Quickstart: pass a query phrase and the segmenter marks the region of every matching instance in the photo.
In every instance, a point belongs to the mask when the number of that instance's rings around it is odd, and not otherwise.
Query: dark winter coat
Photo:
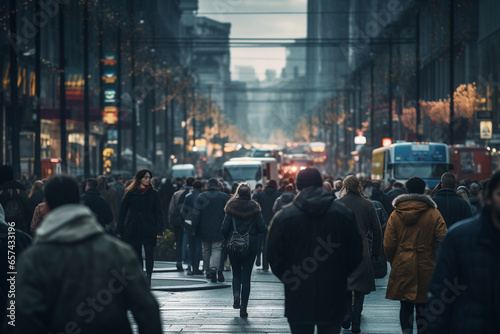
[[[292,205],[288,205],[276,214],[271,223],[267,241],[267,255],[272,271],[285,284],[285,315],[292,324],[332,324],[341,322],[346,310],[345,297],[348,276],[359,264],[362,259],[363,244],[357,229],[353,212],[344,206],[333,202],[333,197],[321,188],[307,187],[300,192],[294,200]]]
[[[262,212],[263,217],[267,227],[274,215],[273,208],[274,204],[276,200],[281,194],[277,192],[277,187],[273,186],[266,186],[262,191],[254,195],[254,200],[260,205]]]
[[[127,310],[131,311],[138,325],[139,333],[161,334],[161,323],[158,305],[147,286],[136,254],[130,246],[105,233],[88,207],[72,204],[59,207],[47,214],[43,224],[37,229],[33,246],[25,250],[18,261],[16,288],[16,328],[18,333],[28,334],[41,333],[68,333],[68,327],[73,333],[118,334],[131,334],[132,330],[128,319]]]
[[[31,207],[27,192],[24,186],[19,182],[15,180],[10,180],[0,185],[0,203],[3,207],[5,211],[7,210],[6,205],[8,201],[12,198],[18,200],[21,207],[22,213],[15,222],[16,224],[15,228],[29,234],[33,211]],[[7,221],[7,212],[5,212],[6,219]]]
[[[156,243],[157,235],[163,235],[163,220],[161,204],[158,192],[151,187],[143,196],[139,190],[130,191],[126,194],[120,206],[119,216],[116,233],[121,235],[121,239],[133,245]]]
[[[249,254],[257,254],[257,236],[266,232],[266,227],[261,212],[261,208],[257,202],[248,198],[235,198],[227,202],[224,210],[226,214],[222,225],[221,232],[226,240],[230,237],[232,231],[234,230],[233,225],[233,218],[235,222],[237,232],[242,235],[248,232],[250,237],[249,239],[251,252]]]
[[[295,198],[295,194],[291,193],[283,193],[282,195],[277,198],[273,206],[273,212],[275,213],[282,209],[284,206],[290,203],[292,203],[294,198]]]
[[[373,268],[371,261],[371,256],[378,257],[381,248],[382,238],[380,223],[373,203],[366,199],[352,193],[348,193],[335,201],[344,205],[353,211],[356,218],[357,227],[363,241],[363,260],[356,269],[349,277],[348,284],[348,291],[368,292],[375,291],[375,284]],[[370,248],[370,241],[373,242]]]
[[[384,208],[387,215],[391,214],[394,208],[392,206],[392,201],[390,201],[388,195],[381,190],[379,189],[375,189],[375,187],[372,191],[371,200],[380,202]]]
[[[443,188],[439,190],[433,198],[433,200],[437,205],[437,209],[439,210],[445,221],[447,228],[451,227],[455,223],[462,220],[472,217],[472,214],[469,203],[461,197],[452,189]]]
[[[32,212],[34,212],[35,208],[44,200],[44,192],[42,191],[41,191],[34,193],[30,198],[29,196],[29,200]]]
[[[92,212],[96,215],[98,221],[101,226],[107,230],[111,229],[110,225],[113,221],[113,215],[110,206],[106,200],[102,197],[97,189],[89,189],[81,195],[81,199],[86,206],[90,208]]]
[[[372,264],[374,272],[374,278],[379,279],[384,278],[387,274],[387,260],[384,249],[381,243],[380,248],[379,256],[375,258],[372,255]],[[376,200],[372,200],[375,207],[380,224],[381,224],[382,238],[383,239],[384,234],[388,218],[388,216],[382,204]],[[373,243],[373,240],[370,242]]]
[[[394,210],[394,208],[392,205],[394,199],[400,195],[404,194],[407,192],[403,189],[401,188],[394,188],[387,192],[387,197],[386,202],[389,204],[385,207],[387,207],[387,214],[390,216]]]
[[[427,315],[428,323],[427,333],[434,334],[496,333],[500,333],[500,231],[494,228],[492,224],[491,213],[487,208],[479,215],[457,224],[452,227],[444,238],[439,249],[434,272],[430,283]]]
[[[384,237],[384,246],[391,268],[386,294],[387,299],[409,301],[415,303],[425,303],[431,276],[434,265],[435,251],[447,231],[444,221],[435,204],[429,196],[418,194],[406,194],[397,197],[393,203],[395,210],[389,218]]]
[[[216,187],[210,187],[198,196],[192,218],[193,229],[196,237],[200,238],[203,241],[212,242],[224,240],[221,232],[221,228],[225,215],[224,209],[229,198],[229,195],[221,191]]]

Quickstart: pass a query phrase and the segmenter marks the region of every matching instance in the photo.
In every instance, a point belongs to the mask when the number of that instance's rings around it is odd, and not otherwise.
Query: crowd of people
[[[233,307],[244,317],[248,317],[252,270],[256,268],[273,273],[285,286],[285,311],[292,333],[313,333],[316,326],[319,333],[339,333],[341,327],[360,334],[364,297],[376,289],[375,279],[385,277],[390,270],[386,298],[400,301],[399,320],[403,334],[412,333],[415,320],[419,333],[492,333],[500,331],[500,265],[500,171],[484,182],[466,182],[458,186],[454,174],[444,173],[435,189],[428,189],[422,179],[414,176],[404,183],[392,181],[384,188],[380,182],[350,175],[342,179],[326,179],[313,167],[298,172],[296,179],[271,180],[252,189],[248,183],[241,182],[228,189],[216,177],[208,180],[155,178],[150,170],[142,169],[130,180],[100,176],[81,181],[69,175],[57,175],[47,180],[28,182],[27,178],[16,181],[11,166],[0,166],[0,226],[5,235],[0,244],[6,252],[8,231],[15,230],[17,273],[17,329],[19,333],[64,332],[69,329],[97,333],[131,333],[126,310],[131,310],[141,333],[161,333],[158,305],[150,291],[157,240],[169,229],[174,233],[176,269],[189,275],[203,275],[213,283],[225,281],[224,270],[232,270]],[[0,270],[3,329],[8,330],[6,308],[9,303],[7,274],[10,270],[7,261]],[[243,254],[233,254],[226,243],[234,233],[248,238],[248,250]]]

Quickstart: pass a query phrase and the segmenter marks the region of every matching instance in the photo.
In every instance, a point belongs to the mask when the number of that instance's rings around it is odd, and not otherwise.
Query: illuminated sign
[[[116,91],[114,90],[105,90],[104,95],[105,99],[105,103],[112,103],[116,102]]]
[[[103,120],[104,123],[109,124],[116,124],[118,121],[118,112],[117,107],[110,106],[106,106],[102,114]]]

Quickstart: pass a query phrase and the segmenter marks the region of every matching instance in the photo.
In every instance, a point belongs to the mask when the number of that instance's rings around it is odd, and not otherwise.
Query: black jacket
[[[360,263],[362,258],[363,244],[359,233],[357,229],[353,212],[341,204],[335,203],[331,195],[321,188],[307,187],[300,192],[294,200],[293,204],[285,207],[275,215],[270,226],[267,242],[267,249],[268,259],[273,272],[285,285],[285,315],[292,324],[327,324],[340,323],[346,311],[345,298],[348,276]]]
[[[295,194],[293,193],[283,193],[282,195],[277,198],[273,206],[273,212],[275,213],[282,209],[285,205],[292,203],[294,198],[295,198]]]
[[[265,223],[268,226],[274,214],[273,209],[274,204],[277,198],[281,196],[281,192],[280,194],[275,186],[265,186],[264,190],[254,195],[254,200],[259,203]]]
[[[251,254],[255,255],[257,252],[257,238],[258,234],[263,234],[267,230],[261,213],[261,208],[257,202],[248,198],[235,198],[228,202],[224,210],[226,214],[222,225],[221,232],[226,240],[228,238],[233,230],[233,217],[235,222],[237,232],[242,235],[248,232],[250,237],[249,239]]]
[[[16,225],[14,227],[26,233],[30,234],[30,226],[33,212],[30,203],[25,187],[19,182],[15,180],[11,180],[4,183],[0,186],[0,203],[3,207],[5,211],[7,211],[6,205],[8,201],[12,198],[16,200],[21,207],[22,212],[15,221]],[[5,219],[8,220],[8,213],[9,212],[5,212]]]
[[[229,198],[229,195],[221,191],[216,187],[209,187],[208,190],[199,195],[196,201],[192,217],[192,224],[195,235],[203,241],[212,242],[224,240],[221,232],[221,226],[225,216],[224,209]]]
[[[132,191],[127,193],[121,203],[119,213],[119,217],[117,225],[116,234],[120,234],[123,240],[133,245],[156,243],[156,235],[163,235],[163,219],[161,203],[158,193],[155,189],[150,188],[143,196],[139,190]]]
[[[108,229],[110,228],[109,224],[113,223],[113,217],[110,206],[106,200],[102,197],[97,189],[90,189],[81,195],[81,199],[87,207],[89,207],[96,216],[99,223],[103,228]],[[105,226],[108,225],[108,228]]]
[[[445,189],[440,189],[432,199],[437,205],[437,209],[439,210],[445,221],[447,228],[449,228],[458,221],[466,219],[472,217],[471,209],[469,204],[452,189],[443,188]]]
[[[428,323],[427,334],[500,333],[500,232],[492,226],[491,213],[485,209],[481,214],[457,224],[452,227],[444,238],[438,250],[437,259],[429,290],[429,294],[427,315]]]

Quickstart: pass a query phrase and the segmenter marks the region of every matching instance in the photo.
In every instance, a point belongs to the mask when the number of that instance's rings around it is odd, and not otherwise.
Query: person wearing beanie
[[[273,217],[268,233],[267,246],[268,260],[274,275],[284,283],[285,293],[285,311],[292,333],[314,332],[316,326],[319,333],[339,333],[346,308],[345,297],[348,276],[362,261],[363,242],[356,226],[354,213],[344,206],[335,202],[332,196],[321,187],[323,182],[320,172],[314,168],[308,168],[299,172],[296,179],[296,185],[300,191],[291,204],[284,207]],[[315,270],[308,270],[304,263],[310,266],[314,264]],[[321,254],[320,261],[317,254]]]
[[[347,311],[341,326],[345,329],[351,328],[351,333],[360,333],[361,313],[363,306],[365,294],[375,291],[375,280],[371,257],[378,259],[380,254],[382,240],[381,227],[374,204],[366,198],[360,180],[354,175],[350,175],[345,178],[343,182],[343,186],[339,194],[340,198],[335,201],[344,205],[353,211],[355,216],[355,223],[363,241],[363,260],[351,274],[348,280],[347,292],[345,295],[345,300]],[[354,305],[352,302],[354,296]],[[370,234],[371,240],[368,239]]]
[[[26,233],[30,234],[30,224],[32,219],[33,211],[28,196],[28,194],[23,184],[14,179],[14,171],[12,167],[8,165],[0,166],[0,205],[2,205],[5,211],[5,220],[8,222],[14,222],[16,228]]]
[[[414,315],[416,310],[417,328],[424,333],[425,328],[421,328],[426,323],[425,310],[425,305],[434,263],[436,249],[447,231],[445,221],[438,210],[435,202],[428,196],[423,194],[427,185],[423,179],[416,177],[412,177],[406,183],[407,193],[394,198],[393,205],[395,209],[388,220],[384,237],[384,248],[392,269],[389,278],[386,294],[386,299],[399,300],[401,304],[400,311],[400,324],[404,334],[412,333]]]

